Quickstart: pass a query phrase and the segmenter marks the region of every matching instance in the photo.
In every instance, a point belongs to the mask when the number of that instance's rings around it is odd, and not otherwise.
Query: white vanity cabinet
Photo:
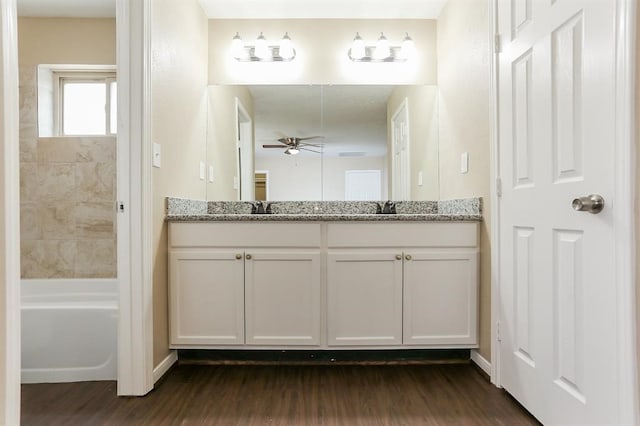
[[[477,345],[478,239],[477,223],[426,222],[420,223],[329,223],[327,236],[328,256],[327,288],[328,296],[328,346],[375,345],[414,345],[422,347],[472,347]]]
[[[172,348],[250,345],[304,346],[320,344],[321,268],[321,226],[317,223],[252,223],[190,222],[186,223],[171,223],[169,227],[169,252],[170,344]]]
[[[478,306],[478,222],[378,221],[281,222],[266,221],[206,222],[173,222],[169,224],[170,344],[172,348],[296,348],[315,347],[320,349],[391,348],[477,348]]]

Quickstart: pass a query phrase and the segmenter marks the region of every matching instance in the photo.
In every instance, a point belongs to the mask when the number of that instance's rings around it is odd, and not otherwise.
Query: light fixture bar
[[[349,49],[348,55],[351,61],[356,62],[382,63],[385,62],[405,62],[409,59],[401,54],[402,48],[399,46],[390,46],[390,56],[383,58],[375,58],[374,55],[376,46],[365,46],[364,51],[365,53],[363,57],[359,58],[354,58],[352,55],[352,49]]]
[[[286,32],[278,45],[269,44],[262,33],[260,33],[254,45],[244,44],[238,33],[232,38],[232,54],[235,59],[240,62],[289,62],[296,58],[296,52],[290,37]]]

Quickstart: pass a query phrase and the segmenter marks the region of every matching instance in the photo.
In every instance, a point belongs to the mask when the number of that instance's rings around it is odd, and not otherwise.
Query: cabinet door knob
[[[395,256],[396,260],[402,260],[402,255],[399,254]]]
[[[408,262],[409,261],[412,259],[412,256],[408,254],[405,256],[405,258]]]
[[[235,259],[239,260],[242,259],[242,254],[236,254],[235,257]]]
[[[245,258],[248,260],[251,260],[252,257],[251,254],[246,254]]]

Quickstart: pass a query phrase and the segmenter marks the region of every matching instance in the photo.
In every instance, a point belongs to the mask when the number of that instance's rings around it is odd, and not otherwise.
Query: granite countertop
[[[482,220],[481,215],[465,214],[439,214],[434,214],[197,214],[189,215],[185,214],[171,215],[166,215],[166,220],[170,222],[188,222],[211,221],[264,221],[268,222],[277,221],[478,221]]]
[[[251,214],[251,203],[245,202],[200,201],[169,197],[167,201],[167,210],[166,221],[171,222],[186,222],[223,221],[227,222],[258,221],[272,222],[276,221],[482,221],[481,198],[473,198],[439,201],[422,201],[400,202],[396,203],[397,214],[376,214],[376,202],[318,201],[300,202],[286,201],[272,202],[273,214]]]

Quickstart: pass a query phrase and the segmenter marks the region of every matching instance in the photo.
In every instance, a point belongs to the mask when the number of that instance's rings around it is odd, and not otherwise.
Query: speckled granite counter
[[[270,203],[273,214],[251,214],[252,203],[246,202],[230,202],[214,201],[210,202],[169,197],[167,201],[167,213],[166,220],[172,222],[233,221],[482,221],[482,204],[480,198],[471,198],[437,201],[412,201],[396,203],[397,214],[376,214],[377,202],[337,201],[280,201]]]

